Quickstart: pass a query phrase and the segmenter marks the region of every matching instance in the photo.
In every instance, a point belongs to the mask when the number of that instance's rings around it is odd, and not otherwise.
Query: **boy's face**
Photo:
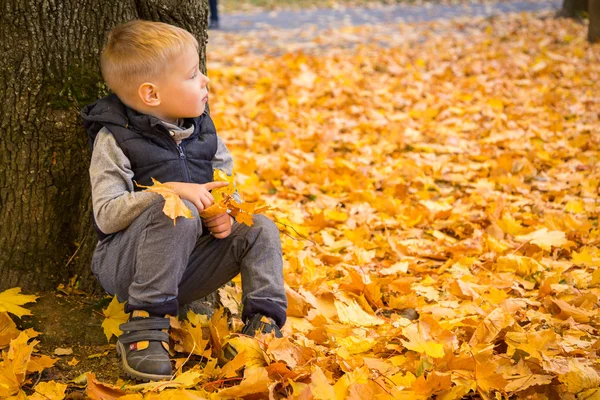
[[[199,71],[199,56],[194,46],[188,46],[185,50],[171,61],[165,71],[164,75],[160,77],[156,82],[156,88],[160,100],[159,104],[152,107],[151,113],[157,117],[165,121],[174,122],[179,118],[190,118],[199,116],[204,112],[206,104],[208,100],[208,91],[207,86],[209,79]]]

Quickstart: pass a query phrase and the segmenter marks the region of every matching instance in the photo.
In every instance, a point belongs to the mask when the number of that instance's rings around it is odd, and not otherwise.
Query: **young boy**
[[[119,26],[111,31],[101,56],[101,68],[104,80],[114,93],[84,108],[81,113],[93,147],[90,169],[94,222],[99,239],[92,261],[92,271],[107,292],[116,295],[130,315],[130,321],[120,326],[124,333],[118,338],[117,347],[125,373],[139,380],[157,380],[170,378],[172,370],[168,352],[169,315],[177,315],[179,304],[188,303],[211,293],[241,272],[243,288],[243,319],[246,324],[243,333],[253,335],[255,331],[272,332],[281,337],[280,327],[285,323],[287,302],[283,283],[281,246],[278,228],[268,218],[256,215],[252,227],[237,223],[226,213],[204,220],[198,214],[215,202],[209,190],[228,184],[213,181],[213,170],[217,168],[231,175],[233,165],[231,155],[219,137],[206,108],[209,79],[199,71],[198,42],[188,31],[163,23],[135,20]],[[134,184],[152,185],[151,178],[170,185],[193,212],[194,219],[177,218],[176,225],[162,211],[164,201],[160,195],[143,191]]]

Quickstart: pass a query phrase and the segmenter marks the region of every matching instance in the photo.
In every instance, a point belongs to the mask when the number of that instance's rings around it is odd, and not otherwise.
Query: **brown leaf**
[[[104,383],[99,382],[96,378],[95,373],[87,373],[87,384],[86,395],[92,400],[115,400],[122,397],[126,395],[127,393],[115,386]]]

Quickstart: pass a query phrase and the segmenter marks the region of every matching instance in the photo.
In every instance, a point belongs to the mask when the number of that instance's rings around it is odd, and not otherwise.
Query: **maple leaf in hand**
[[[138,187],[145,188],[149,192],[159,193],[165,200],[163,211],[169,218],[173,219],[175,226],[176,222],[176,218],[180,216],[187,218],[193,218],[192,212],[170,186],[162,183],[151,177],[154,186],[147,186],[141,185],[136,182],[135,183]]]

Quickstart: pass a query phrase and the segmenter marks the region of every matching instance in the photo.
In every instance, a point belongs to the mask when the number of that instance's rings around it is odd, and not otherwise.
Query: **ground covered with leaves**
[[[0,314],[0,345],[5,348],[0,369],[0,397],[55,399],[86,394],[92,398],[151,398],[452,399],[471,398],[600,399],[599,329],[600,261],[598,215],[600,136],[600,47],[585,43],[586,26],[544,15],[515,15],[486,20],[470,20],[387,27],[357,27],[317,34],[299,32],[242,36],[212,33],[207,70],[211,79],[211,113],[218,129],[235,156],[238,186],[246,201],[277,207],[269,214],[281,227],[290,314],[281,340],[266,336],[255,339],[239,335],[240,284],[219,291],[224,306],[211,319],[190,313],[173,323],[172,335],[178,372],[170,382],[137,385],[127,381],[100,382],[91,371],[73,381],[47,382],[45,370],[56,362],[35,353],[35,332],[16,330],[7,314]],[[107,337],[123,316],[114,302],[104,312]],[[227,363],[220,351],[229,343],[239,354]],[[9,306],[5,296],[0,308],[18,316],[22,311]],[[11,291],[14,304],[34,299],[22,299]]]

